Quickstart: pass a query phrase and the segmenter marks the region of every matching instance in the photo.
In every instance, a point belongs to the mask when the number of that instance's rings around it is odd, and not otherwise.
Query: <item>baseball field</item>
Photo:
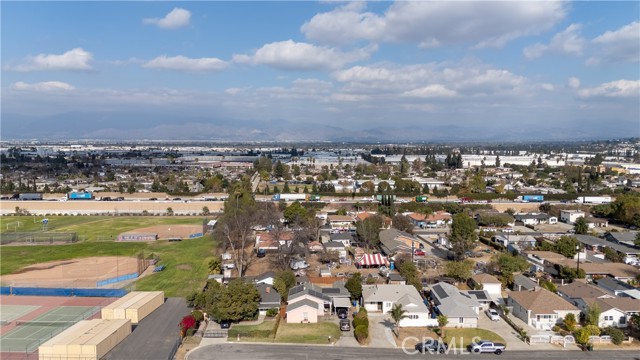
[[[19,245],[15,243],[0,246],[0,281],[5,285],[15,284],[19,281],[26,282],[30,285],[43,287],[55,283],[88,283],[95,277],[99,279],[108,276],[113,269],[113,257],[116,265],[130,266],[128,261],[135,261],[138,256],[159,258],[157,265],[165,265],[165,270],[138,278],[132,286],[138,290],[163,290],[167,296],[185,296],[203,285],[208,275],[207,265],[210,257],[214,255],[215,243],[210,235],[190,239],[182,236],[183,241],[140,241],[122,242],[116,241],[119,234],[140,231],[146,232],[156,230],[159,235],[165,230],[165,236],[176,237],[175,229],[188,229],[187,233],[202,229],[203,217],[81,216],[58,216],[48,217],[47,232],[76,233],[79,240],[74,243],[61,244]],[[42,217],[24,216],[0,217],[0,237],[7,233],[32,232],[43,232]],[[46,277],[34,276],[34,271],[49,270]],[[5,275],[10,275],[11,282],[5,281]],[[88,266],[102,263],[109,266]],[[86,271],[73,270],[80,266]],[[92,272],[90,281],[87,272]],[[105,274],[98,273],[103,269]]]

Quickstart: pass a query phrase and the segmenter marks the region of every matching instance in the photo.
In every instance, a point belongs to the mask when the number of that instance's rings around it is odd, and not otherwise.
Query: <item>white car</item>
[[[486,312],[487,316],[493,321],[498,321],[500,320],[500,316],[498,312],[494,309],[487,309]]]

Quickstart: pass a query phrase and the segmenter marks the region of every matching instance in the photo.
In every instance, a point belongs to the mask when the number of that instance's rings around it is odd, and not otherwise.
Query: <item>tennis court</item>
[[[21,317],[41,307],[40,306],[24,305],[0,305],[0,323],[4,325],[5,324]]]
[[[31,352],[36,351],[40,344],[50,339],[72,325],[81,320],[90,318],[100,310],[99,306],[60,306],[34,319],[26,321],[15,321],[16,327],[4,335],[0,336],[0,352]]]

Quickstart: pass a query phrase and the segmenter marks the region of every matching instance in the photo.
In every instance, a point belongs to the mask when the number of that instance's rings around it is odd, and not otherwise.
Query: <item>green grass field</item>
[[[160,258],[159,264],[166,265],[166,270],[140,279],[135,284],[136,290],[163,290],[167,296],[176,296],[183,297],[205,284],[208,273],[207,264],[210,256],[214,255],[215,243],[210,236],[176,242],[159,241],[146,243],[142,242],[95,241],[99,239],[116,239],[119,233],[143,227],[165,224],[202,224],[203,217],[159,217],[125,216],[116,217],[102,216],[53,216],[49,218],[49,231],[62,232],[76,232],[79,238],[87,240],[72,244],[60,245],[18,246],[1,246],[0,251],[0,274],[11,274],[26,266],[51,261],[97,256],[127,256],[136,257],[140,252],[157,254]],[[0,237],[3,232],[24,231],[42,231],[41,217],[35,217],[24,216],[20,217],[0,217]],[[21,224],[18,228],[18,220]]]
[[[115,240],[120,233],[144,227],[159,225],[172,225],[176,224],[193,225],[201,225],[204,217],[170,217],[146,216],[47,216],[48,221],[47,230],[54,232],[76,232],[79,238],[86,241],[107,240]],[[42,220],[44,216],[19,216],[15,217],[0,217],[0,234],[10,232],[38,232],[43,230]]]
[[[285,321],[281,321],[280,325],[275,338],[275,342],[282,343],[295,343],[318,344],[328,344],[328,336],[330,336],[333,342],[339,340],[341,333],[338,325],[332,322],[321,322],[314,324],[289,324]]]

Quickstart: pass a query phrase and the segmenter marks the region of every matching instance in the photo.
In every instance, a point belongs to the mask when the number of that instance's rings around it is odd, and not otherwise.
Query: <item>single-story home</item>
[[[593,306],[596,304],[600,308],[601,312],[598,326],[602,328],[610,326],[624,328],[628,326],[629,319],[635,314],[640,314],[640,300],[628,298],[600,298],[598,299],[592,299],[589,305]]]
[[[259,284],[264,284],[273,285],[274,280],[276,275],[274,271],[267,271],[257,276],[253,279],[254,283]]]
[[[330,241],[323,244],[326,251],[329,252],[335,252],[338,254],[339,258],[346,259],[347,257],[347,250],[342,242],[336,241]]]
[[[563,298],[543,288],[537,287],[531,291],[510,292],[506,303],[511,309],[513,315],[525,322],[532,327],[539,330],[549,330],[557,324],[561,323],[565,316],[569,313],[573,313],[578,320],[580,313],[580,309],[573,305]]]
[[[286,310],[286,317],[287,323],[318,323],[318,315],[323,315],[323,313],[319,313],[317,309],[317,303],[312,300],[308,299],[302,299],[302,300],[288,304]]]
[[[392,309],[395,304],[401,304],[406,313],[406,318],[402,319],[399,324],[400,327],[416,327],[433,326],[437,325],[437,320],[431,319],[429,310],[422,298],[414,286],[410,285],[362,285],[362,300],[365,308],[370,312],[387,313]]]
[[[281,298],[280,294],[275,289],[272,285],[268,284],[260,283],[262,284],[256,284],[256,288],[257,288],[260,294],[261,299],[258,307],[260,314],[264,315],[268,309],[273,309],[271,308],[280,309]]]
[[[538,285],[538,283],[531,279],[521,274],[515,274],[514,277],[512,288],[513,291],[529,291],[535,289]]]
[[[335,229],[342,230],[349,230],[352,226],[355,220],[352,216],[340,215],[329,215],[327,220],[332,229],[337,230]]]
[[[330,241],[333,242],[340,242],[342,243],[344,247],[350,247],[353,240],[353,235],[349,232],[341,232],[339,233],[330,234]]]
[[[476,289],[485,290],[494,299],[502,297],[502,284],[500,280],[491,275],[484,273],[474,275],[470,278],[468,284],[471,288]]]
[[[447,316],[449,321],[447,326],[452,327],[477,328],[478,324],[479,313],[482,306],[477,300],[467,294],[465,294],[456,287],[450,284],[443,282],[439,282],[431,287],[430,297],[435,306],[438,313]]]

